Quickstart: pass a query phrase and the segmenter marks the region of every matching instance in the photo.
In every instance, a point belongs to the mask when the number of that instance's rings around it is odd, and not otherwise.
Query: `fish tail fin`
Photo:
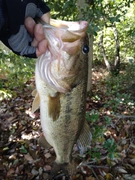
[[[84,154],[88,149],[89,147],[90,149],[90,146],[92,138],[92,133],[91,135],[89,124],[88,126],[87,122],[85,122],[84,126],[81,132],[79,139],[77,141],[77,147],[80,153],[80,154]]]
[[[68,177],[69,176],[74,175],[72,174],[76,174],[76,168],[77,164],[73,161],[72,161],[68,163],[58,164],[55,162],[53,164],[51,172],[51,176],[55,178],[53,179],[59,179],[60,176],[61,178],[60,172]]]

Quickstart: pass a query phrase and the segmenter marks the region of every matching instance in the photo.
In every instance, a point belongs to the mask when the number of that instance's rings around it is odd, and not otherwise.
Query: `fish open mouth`
[[[79,66],[77,66],[77,60],[78,62],[80,57],[79,56],[81,52],[82,54],[81,42],[82,38],[86,35],[86,31],[89,24],[85,21],[76,22],[72,22],[57,20],[51,20],[50,25],[47,24],[43,25],[45,37],[48,41],[48,45],[46,53],[40,56],[37,63],[37,68],[39,72],[41,79],[46,82],[47,86],[50,87],[59,92],[66,93],[64,92],[70,91],[73,81],[76,81],[77,74],[79,71]]]

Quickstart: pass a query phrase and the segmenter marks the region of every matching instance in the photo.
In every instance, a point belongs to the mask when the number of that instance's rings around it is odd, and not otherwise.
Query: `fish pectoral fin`
[[[80,153],[80,154],[84,154],[88,149],[89,148],[90,148],[91,141],[92,139],[92,135],[90,131],[90,128],[87,122],[86,121],[82,130],[78,140],[77,141],[77,147]]]
[[[36,96],[37,92],[37,89],[34,89],[32,92],[32,96]]]
[[[48,112],[49,116],[54,120],[52,121],[55,121],[59,118],[61,105],[60,102],[60,93],[57,93],[57,95],[53,97],[49,95],[48,98]]]
[[[40,97],[38,91],[35,96],[34,100],[32,104],[32,113],[33,113],[39,108],[40,104]]]

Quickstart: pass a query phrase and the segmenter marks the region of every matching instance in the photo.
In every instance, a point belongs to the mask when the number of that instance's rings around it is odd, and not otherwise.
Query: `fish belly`
[[[69,163],[71,160],[71,155],[74,143],[76,142],[79,137],[80,134],[85,122],[85,112],[86,96],[87,76],[88,75],[84,74],[84,79],[75,87],[69,92],[65,93],[59,93],[59,95],[56,93],[57,98],[50,98],[50,97],[53,93],[53,90],[47,87],[44,81],[41,80],[37,69],[36,72],[36,82],[37,90],[40,96],[40,109],[41,125],[46,139],[50,145],[54,148],[56,155],[56,161],[58,164]],[[57,118],[53,117],[53,113],[57,116]],[[58,110],[54,113],[54,109]],[[54,102],[57,99],[57,103]],[[49,114],[52,113],[51,115]]]

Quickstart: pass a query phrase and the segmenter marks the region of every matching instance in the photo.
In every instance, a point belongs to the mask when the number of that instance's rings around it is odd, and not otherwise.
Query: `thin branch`
[[[99,179],[94,170],[93,169],[92,167],[91,169],[93,173],[96,178],[96,180],[100,180]]]
[[[94,175],[96,179],[96,180],[100,180],[99,179],[95,172],[93,168],[98,168],[99,169],[100,168],[107,169],[110,167],[100,166],[90,164],[95,162],[94,161],[87,163],[83,163],[83,162],[78,165],[77,168],[77,169],[83,166],[85,166],[92,170],[92,172]]]
[[[135,115],[127,116],[129,115],[115,115],[116,117],[121,118],[135,118]]]

